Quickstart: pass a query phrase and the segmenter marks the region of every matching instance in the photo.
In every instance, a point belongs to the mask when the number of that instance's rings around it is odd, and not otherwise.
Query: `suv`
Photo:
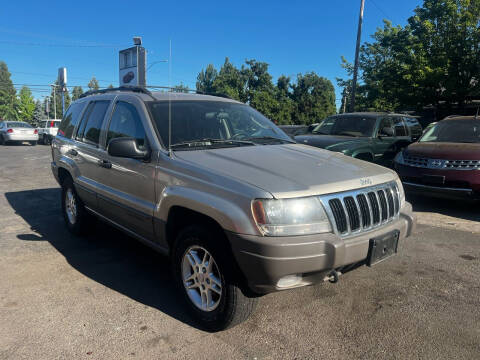
[[[399,151],[420,138],[422,134],[422,127],[414,117],[399,114],[383,113],[349,113],[330,116],[314,129],[311,134],[296,136],[295,140],[302,143],[342,153],[349,156],[391,167],[395,156]]]
[[[190,312],[203,327],[213,331],[227,328],[245,320],[253,310],[259,295],[309,285],[327,280],[337,281],[339,275],[364,264],[372,265],[396,253],[399,241],[410,235],[414,226],[411,205],[405,201],[402,185],[396,173],[388,169],[331,152],[295,143],[268,119],[247,105],[226,98],[195,94],[150,92],[140,88],[118,88],[87,93],[69,107],[52,144],[52,171],[62,188],[61,202],[66,226],[75,234],[85,231],[92,214],[170,257],[174,278]]]
[[[57,120],[55,119],[53,120],[48,120],[40,122],[37,128],[39,137],[39,143],[42,143],[46,145],[50,144],[52,139],[57,133],[61,120]]]

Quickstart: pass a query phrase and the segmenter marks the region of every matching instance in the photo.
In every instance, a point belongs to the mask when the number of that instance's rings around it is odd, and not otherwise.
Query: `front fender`
[[[154,217],[166,224],[170,210],[173,206],[180,206],[202,214],[208,216],[214,220],[226,231],[243,234],[261,235],[251,215],[251,203],[249,199],[236,197],[234,201],[229,201],[214,194],[180,186],[172,186],[164,189],[160,197],[156,207]]]

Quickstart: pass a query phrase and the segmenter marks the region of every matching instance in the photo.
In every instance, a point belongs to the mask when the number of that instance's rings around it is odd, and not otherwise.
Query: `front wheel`
[[[246,297],[236,283],[231,260],[225,247],[220,244],[227,239],[218,238],[215,232],[201,226],[190,226],[180,232],[176,241],[172,260],[174,275],[177,285],[185,300],[190,313],[203,328],[210,331],[217,331],[227,329],[239,324],[247,319],[254,310],[258,299],[254,297]]]
[[[32,141],[30,142],[31,146],[36,146],[37,145],[37,141]]]

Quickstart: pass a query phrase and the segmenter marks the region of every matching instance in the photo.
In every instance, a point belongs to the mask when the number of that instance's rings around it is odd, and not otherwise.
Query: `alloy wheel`
[[[209,312],[215,310],[218,306],[222,298],[222,284],[220,271],[212,255],[204,248],[200,246],[191,246],[185,252],[182,259],[182,278],[185,289],[189,298],[196,307],[203,311]]]

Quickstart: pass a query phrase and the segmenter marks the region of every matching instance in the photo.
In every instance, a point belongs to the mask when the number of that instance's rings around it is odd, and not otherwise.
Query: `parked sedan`
[[[451,198],[457,198],[480,199],[480,118],[459,116],[454,118],[450,117],[441,121],[436,124],[422,136],[418,143],[412,144],[402,152],[398,154],[395,160],[395,167],[403,182],[406,191],[431,196]]]
[[[17,121],[2,121],[0,124],[0,144],[5,145],[10,142],[28,142],[32,145],[36,145],[38,141],[38,130],[34,128],[29,124],[25,122]]]
[[[311,134],[296,136],[295,140],[300,143],[342,153],[352,157],[377,163],[386,166],[392,167],[394,158],[397,153],[412,142],[418,140],[422,133],[422,128],[415,118],[407,115],[386,113],[364,112],[366,113],[353,113],[334,115],[327,118],[314,129]]]

